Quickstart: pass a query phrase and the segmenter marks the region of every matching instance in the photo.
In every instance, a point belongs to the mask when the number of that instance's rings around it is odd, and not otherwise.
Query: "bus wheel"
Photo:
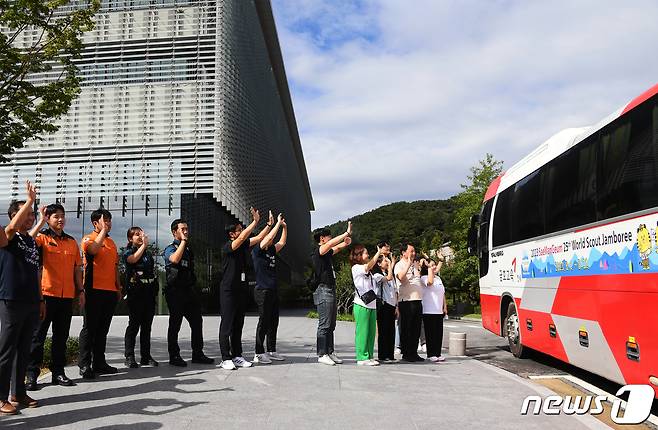
[[[513,302],[509,304],[505,321],[505,328],[510,349],[514,356],[518,358],[525,358],[527,355],[527,349],[521,344],[520,327],[519,319],[517,313],[515,304]]]

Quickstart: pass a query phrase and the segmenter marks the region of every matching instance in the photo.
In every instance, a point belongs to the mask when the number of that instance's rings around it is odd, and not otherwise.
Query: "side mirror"
[[[467,243],[468,251],[469,255],[477,255],[477,245],[478,231],[480,218],[479,214],[476,214],[471,217],[471,224],[468,233]]]

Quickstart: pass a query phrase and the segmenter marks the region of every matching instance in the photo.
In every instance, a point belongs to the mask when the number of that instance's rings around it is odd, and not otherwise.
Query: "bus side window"
[[[492,243],[493,247],[501,246],[511,242],[511,231],[510,227],[511,217],[511,210],[513,187],[510,187],[498,195],[493,218]]]
[[[597,150],[596,139],[592,139],[569,150],[549,163],[546,167],[546,181],[544,194],[546,222],[546,232],[551,233],[565,229],[591,223],[596,221],[596,190]]]
[[[658,164],[658,137],[655,130],[658,126],[658,107],[655,102],[642,107],[630,113],[629,118],[623,123],[609,130],[603,131],[600,143],[599,172],[598,176],[600,191],[598,205],[598,219],[602,220],[658,206]]]

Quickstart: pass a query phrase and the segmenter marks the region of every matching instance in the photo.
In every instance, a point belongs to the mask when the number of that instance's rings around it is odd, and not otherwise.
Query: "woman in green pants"
[[[378,247],[377,253],[369,261],[369,255],[367,249],[362,245],[356,245],[352,250],[350,254],[350,262],[352,265],[352,273],[354,284],[356,289],[354,301],[353,312],[356,324],[355,340],[357,365],[374,366],[378,366],[379,362],[374,359],[374,345],[376,334],[376,300],[375,283],[371,273],[380,255],[382,255],[382,250]]]

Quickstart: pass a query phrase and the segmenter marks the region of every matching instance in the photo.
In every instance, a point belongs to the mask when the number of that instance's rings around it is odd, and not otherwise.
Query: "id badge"
[[[241,281],[244,282],[246,281],[246,275],[243,271],[241,274]]]

